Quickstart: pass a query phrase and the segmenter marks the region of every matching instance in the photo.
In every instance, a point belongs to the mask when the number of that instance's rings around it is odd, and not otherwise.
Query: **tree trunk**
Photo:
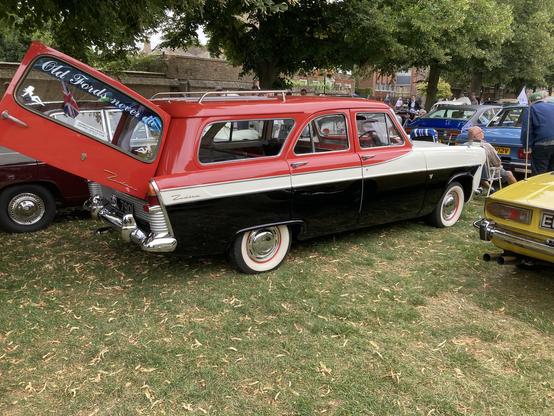
[[[438,65],[434,64],[430,66],[427,89],[426,93],[425,110],[429,111],[432,105],[436,102],[436,98],[438,89],[438,84],[440,76],[441,69]]]
[[[260,88],[263,90],[269,90],[274,88],[274,85],[278,79],[279,74],[279,70],[274,64],[270,63],[266,63],[264,62],[258,66],[257,70],[257,74],[260,84]]]
[[[470,93],[472,93],[481,100],[482,99],[481,95],[482,79],[483,74],[481,73],[473,73],[472,76],[470,87]]]

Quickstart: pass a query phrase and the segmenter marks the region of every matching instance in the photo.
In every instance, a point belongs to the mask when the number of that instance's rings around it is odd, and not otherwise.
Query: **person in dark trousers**
[[[528,145],[531,153],[531,169],[533,175],[554,171],[554,102],[546,101],[547,94],[546,90],[532,94],[529,98],[530,106],[530,110],[529,127],[528,124],[528,108],[522,112],[522,118],[521,135],[520,139],[524,149],[526,149],[527,139],[527,130],[529,129],[528,135],[529,139]]]
[[[412,95],[408,102],[408,110],[409,112],[414,114],[418,112],[421,109],[420,102],[417,100],[415,95]]]

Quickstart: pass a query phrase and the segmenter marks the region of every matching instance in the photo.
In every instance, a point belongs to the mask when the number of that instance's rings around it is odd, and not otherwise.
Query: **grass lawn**
[[[479,239],[470,222],[479,217],[483,200],[479,199],[468,206],[460,223],[451,229],[438,230],[419,222],[405,222],[294,244],[287,260],[279,270],[255,276],[237,274],[222,257],[191,259],[150,255],[122,242],[115,234],[95,236],[92,231],[101,224],[88,219],[61,219],[46,231],[28,235],[1,235],[0,272],[0,415],[159,415],[405,415],[554,415],[554,271],[546,269],[526,270],[480,261],[483,252],[498,250]]]

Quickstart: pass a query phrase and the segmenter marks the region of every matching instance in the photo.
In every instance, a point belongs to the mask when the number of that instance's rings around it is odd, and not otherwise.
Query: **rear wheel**
[[[6,231],[15,233],[24,232],[33,232],[47,227],[52,221],[56,213],[56,208],[55,199],[51,192],[42,186],[38,185],[30,184],[28,185],[17,185],[6,189],[0,193],[0,227]]]
[[[462,186],[457,182],[452,182],[447,187],[443,195],[437,204],[434,210],[429,217],[429,222],[433,225],[439,228],[443,228],[453,226],[457,222],[461,215],[464,205],[464,192]]]
[[[272,270],[278,267],[282,262],[288,253],[291,243],[291,239],[289,227],[285,225],[266,227],[241,233],[235,240],[230,250],[230,256],[232,261],[239,270],[245,273],[251,274],[264,272]]]

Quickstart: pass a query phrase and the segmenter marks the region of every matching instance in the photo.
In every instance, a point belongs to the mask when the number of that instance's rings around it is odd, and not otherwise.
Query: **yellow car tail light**
[[[510,220],[517,222],[526,224],[530,224],[532,217],[532,211],[528,209],[524,209],[496,202],[487,202],[485,208],[486,212],[494,216],[505,219]]]

